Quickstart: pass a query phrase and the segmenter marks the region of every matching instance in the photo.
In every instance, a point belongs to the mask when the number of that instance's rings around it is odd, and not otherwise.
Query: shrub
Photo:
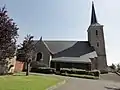
[[[108,70],[100,70],[100,73],[103,74],[108,74]]]
[[[99,77],[100,73],[101,72],[97,70],[91,71],[82,70],[76,69],[64,69],[60,70],[61,75],[63,73],[74,74],[83,75],[87,75]]]
[[[95,71],[90,72],[93,73],[94,76],[99,77],[100,75],[100,71],[99,70],[95,70]]]
[[[42,62],[37,61],[33,61],[32,63],[31,61],[31,67],[34,68],[43,67],[47,67],[47,65],[46,65]]]
[[[54,73],[54,70],[50,68],[44,67],[45,68],[40,67],[38,68],[31,68],[31,72],[39,73],[50,74]]]

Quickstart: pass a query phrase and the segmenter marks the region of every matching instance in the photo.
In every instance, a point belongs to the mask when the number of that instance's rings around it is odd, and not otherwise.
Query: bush
[[[95,70],[95,71],[90,72],[93,73],[94,76],[99,77],[100,75],[100,71],[99,70]]]
[[[103,74],[108,74],[108,70],[100,70],[100,73]]]
[[[31,67],[34,68],[43,67],[47,67],[47,65],[46,65],[42,62],[37,61],[33,61],[32,63],[31,61]]]
[[[0,75],[6,75],[8,72],[8,67],[4,65],[0,65]]]
[[[76,73],[74,74],[83,74],[81,75],[86,74],[86,71],[82,70],[78,70],[74,72]]]
[[[53,69],[45,67],[44,68],[40,67],[38,68],[31,68],[31,72],[39,73],[50,74],[54,73],[53,70]]]
[[[100,75],[100,71],[96,70],[92,71],[81,70],[77,69],[64,69],[60,70],[61,75],[63,73],[74,74],[83,75],[87,75],[99,77]]]
[[[67,73],[65,72],[70,73],[71,70],[69,69],[62,69],[61,68],[60,73]]]

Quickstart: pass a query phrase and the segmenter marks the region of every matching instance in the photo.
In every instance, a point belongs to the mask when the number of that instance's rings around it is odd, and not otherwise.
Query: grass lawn
[[[54,77],[47,76],[37,75],[32,75],[28,76],[22,75],[18,75],[14,76],[0,76],[0,90],[44,90],[49,87],[53,85],[54,85],[60,81],[61,81],[61,79]]]

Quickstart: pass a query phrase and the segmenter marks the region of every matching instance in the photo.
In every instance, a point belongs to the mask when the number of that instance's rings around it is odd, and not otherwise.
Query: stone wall
[[[97,54],[98,58],[97,57],[98,65],[98,70],[103,70],[107,69],[107,61],[106,56],[105,43],[104,36],[103,25],[102,25],[96,24],[98,25],[91,25],[88,29],[88,41],[90,42],[91,46],[93,46]],[[96,33],[97,30],[97,35]]]
[[[50,65],[50,54],[48,49],[46,45],[43,41],[40,41],[40,42],[36,44],[36,48],[37,48],[33,56],[34,56],[34,57],[33,61],[36,61],[37,55],[38,53],[42,53],[42,59],[41,59],[44,64],[49,67]]]
[[[14,57],[10,59],[8,58],[5,59],[8,61],[8,65],[6,66],[2,64],[2,61],[0,64],[0,74],[10,73],[14,73],[14,71],[16,60],[16,56],[14,56]]]
[[[9,60],[9,65],[8,66],[9,68],[12,64],[13,66],[14,67],[10,68],[11,69],[7,72],[9,73],[14,73],[15,66],[16,62],[16,56],[13,57],[13,58]]]
[[[97,63],[98,65],[97,61],[98,63],[97,58],[90,58],[92,65],[91,63],[91,68],[92,70],[96,70],[98,67],[98,66]]]

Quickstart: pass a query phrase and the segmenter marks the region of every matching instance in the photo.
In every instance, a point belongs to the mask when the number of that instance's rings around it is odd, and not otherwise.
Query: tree
[[[120,64],[117,64],[117,70],[119,73],[120,69]]]
[[[3,74],[7,73],[8,69],[8,66],[10,58],[13,58],[15,56],[16,50],[16,42],[18,35],[17,30],[18,32],[18,28],[17,26],[13,21],[13,19],[9,18],[7,14],[7,11],[5,7],[1,8],[0,9],[0,66],[1,64],[4,68],[5,66],[5,70],[2,71],[5,71],[1,74]],[[9,60],[5,59],[8,58],[9,58]]]
[[[25,56],[25,63],[27,64],[26,67],[27,65],[26,76],[30,75],[29,74],[30,65],[32,58],[32,57],[34,50],[33,40],[33,36],[29,35],[28,34],[25,38],[25,39],[22,45],[23,52]]]
[[[116,67],[113,63],[110,67],[111,69],[116,70]]]

